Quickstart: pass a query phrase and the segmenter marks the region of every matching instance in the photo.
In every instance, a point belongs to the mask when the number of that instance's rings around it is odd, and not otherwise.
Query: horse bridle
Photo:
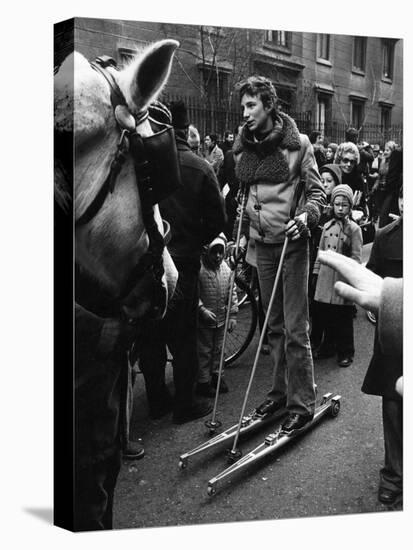
[[[144,111],[136,117],[135,131],[120,127],[121,132],[115,155],[112,161],[108,175],[96,196],[79,218],[75,222],[76,228],[84,225],[93,219],[100,210],[109,194],[114,192],[117,178],[123,165],[129,153],[133,160],[138,190],[141,204],[142,218],[149,241],[148,250],[141,258],[130,274],[123,291],[117,299],[121,300],[128,296],[135,286],[138,279],[150,272],[153,279],[154,294],[150,311],[148,317],[155,318],[159,316],[163,291],[162,279],[164,274],[163,257],[164,248],[170,237],[170,230],[169,223],[163,220],[164,228],[164,235],[161,234],[155,219],[154,206],[155,202],[152,181],[152,167],[146,153],[144,139],[137,131],[137,127],[148,117],[148,111]],[[114,113],[119,105],[127,108],[126,100],[113,75],[106,68],[110,66],[116,69],[116,63],[111,57],[103,56],[90,63],[93,69],[100,73],[109,84],[111,92],[110,98]],[[125,319],[130,324],[134,324],[136,319]],[[170,126],[165,125],[168,131],[172,130]]]

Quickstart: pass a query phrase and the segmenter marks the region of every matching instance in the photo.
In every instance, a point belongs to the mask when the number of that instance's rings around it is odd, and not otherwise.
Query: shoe
[[[353,362],[353,358],[351,357],[345,357],[338,360],[338,365],[341,367],[349,367]]]
[[[385,488],[379,488],[378,497],[378,499],[381,503],[386,504],[393,504],[399,496],[401,492],[395,492]]]
[[[203,401],[196,401],[189,407],[182,409],[178,409],[174,411],[173,418],[173,422],[177,424],[181,424],[198,419],[207,415],[211,412],[213,407],[209,402]]]
[[[313,415],[301,415],[297,413],[290,413],[289,415],[281,427],[281,432],[291,432],[294,430],[298,430],[304,426],[313,419]]]
[[[258,406],[255,410],[256,414],[261,415],[272,414],[278,410],[279,410],[285,407],[286,401],[287,400],[284,400],[280,402],[276,402],[270,399],[266,399],[265,401]]]
[[[215,397],[216,393],[215,389],[210,382],[207,382],[203,383],[198,383],[196,386],[195,390],[196,394],[205,397]]]
[[[220,393],[224,394],[229,392],[229,389],[227,385],[223,376],[221,376],[219,392]],[[217,386],[218,380],[218,375],[216,374],[212,374],[211,383],[211,384],[215,391]],[[214,394],[215,396],[215,392],[214,390]]]
[[[128,460],[138,460],[143,458],[145,454],[144,448],[142,444],[138,442],[128,441],[128,442],[125,448],[122,452],[123,459]]]

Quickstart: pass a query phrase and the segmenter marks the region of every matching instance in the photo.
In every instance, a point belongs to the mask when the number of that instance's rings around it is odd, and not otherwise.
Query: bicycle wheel
[[[237,325],[233,332],[227,334],[225,350],[225,365],[226,367],[239,358],[248,346],[254,336],[257,324],[257,305],[253,290],[243,280],[236,276],[234,283],[239,294],[245,295],[245,299],[241,305],[239,305],[239,310],[237,316]]]
[[[236,278],[241,281],[245,283],[249,288],[252,288],[253,282],[253,269],[251,265],[246,262],[245,258],[236,266]],[[248,295],[245,291],[244,286],[241,287],[237,284],[237,293],[238,305],[239,307],[245,303],[248,298]]]

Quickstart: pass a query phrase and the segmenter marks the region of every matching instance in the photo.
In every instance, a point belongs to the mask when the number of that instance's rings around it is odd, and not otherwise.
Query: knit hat
[[[221,233],[209,244],[208,249],[209,250],[211,250],[214,246],[218,246],[218,245],[223,247],[224,251],[226,250],[227,239],[223,233]]]
[[[339,165],[335,164],[324,164],[319,170],[320,174],[324,172],[327,172],[331,174],[334,180],[336,186],[341,185],[342,179],[342,173]]]
[[[185,103],[181,100],[177,100],[179,101],[174,101],[170,103],[170,109],[172,116],[172,124],[174,128],[181,129],[186,129],[189,125],[189,120]]]
[[[339,196],[343,196],[348,199],[348,200],[350,204],[350,209],[353,205],[353,192],[350,186],[346,184],[340,184],[335,187],[332,192],[331,198],[331,202],[333,203],[336,197]]]

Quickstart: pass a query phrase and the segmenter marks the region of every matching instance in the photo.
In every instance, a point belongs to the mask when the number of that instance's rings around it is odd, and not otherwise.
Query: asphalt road
[[[141,461],[123,463],[117,486],[114,519],[115,528],[154,527],[270,519],[308,517],[388,511],[390,509],[377,501],[379,470],[382,466],[384,453],[381,420],[381,398],[363,394],[360,389],[372,351],[374,327],[367,319],[363,310],[359,309],[354,324],[356,354],[354,362],[350,368],[339,368],[333,358],[314,362],[319,402],[326,391],[342,395],[340,414],[336,418],[326,417],[314,428],[279,451],[259,461],[220,485],[216,494],[210,498],[207,493],[208,481],[226,468],[226,445],[191,459],[187,468],[182,471],[178,466],[179,456],[206,440],[207,434],[203,419],[182,425],[173,425],[170,415],[156,421],[149,420],[142,374],[137,376],[131,436],[143,438],[146,454]],[[258,340],[257,334],[244,355],[225,373],[230,392],[220,397],[218,408],[218,418],[225,428],[237,423]],[[248,412],[263,400],[270,385],[271,372],[270,357],[262,355],[257,370],[247,408]],[[269,424],[263,430],[240,442],[240,446],[244,454],[258,446],[277,424]],[[172,390],[171,369],[168,365],[167,376]],[[399,504],[391,509],[401,509]]]

